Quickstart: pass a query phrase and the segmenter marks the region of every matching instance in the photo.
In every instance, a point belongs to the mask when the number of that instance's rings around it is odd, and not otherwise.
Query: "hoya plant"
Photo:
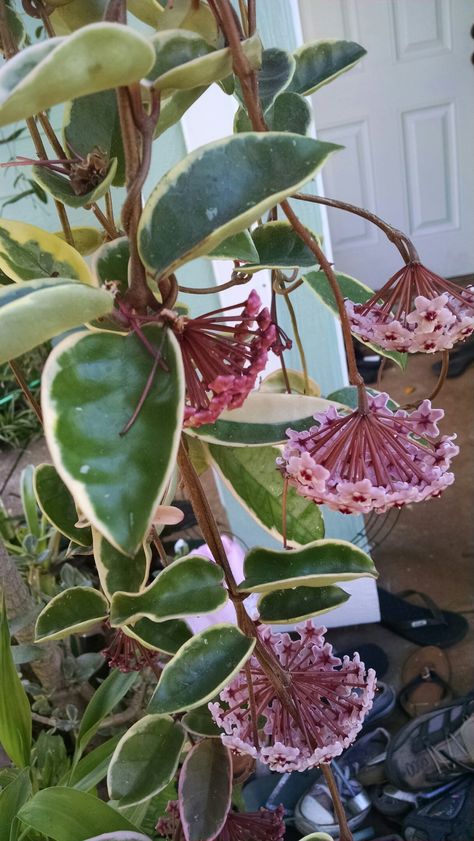
[[[363,208],[302,191],[339,146],[311,137],[309,96],[362,59],[364,48],[349,41],[312,42],[291,53],[262,43],[256,30],[256,0],[233,4],[227,0],[9,0],[0,4],[0,123],[14,138],[25,123],[35,152],[3,163],[20,168],[57,209],[59,231],[53,234],[27,221],[0,220],[0,363],[8,363],[43,427],[51,461],[34,468],[31,505],[74,554],[93,556],[95,576],[42,591],[35,632],[38,651],[98,627],[107,628],[109,671],[61,747],[47,749],[57,757],[53,771],[39,773],[46,739],[60,736],[36,732],[44,717],[32,712],[13,659],[6,613],[2,612],[0,740],[13,765],[0,777],[1,839],[139,841],[153,834],[186,841],[280,839],[284,834],[283,809],[246,812],[237,789],[259,762],[282,772],[320,768],[333,799],[342,841],[352,839],[330,765],[356,738],[374,698],[377,677],[357,657],[340,659],[333,654],[318,617],[349,598],[340,583],[378,574],[369,555],[347,540],[325,538],[321,505],[348,515],[384,512],[439,496],[453,481],[454,436],[438,432],[443,410],[432,407],[429,396],[417,405],[399,408],[383,391],[368,391],[357,369],[353,335],[404,369],[411,353],[443,351],[445,361],[435,397],[445,376],[448,350],[474,330],[474,289],[461,289],[423,267],[411,239]],[[400,253],[401,269],[377,291],[333,268],[317,235],[300,221],[296,208],[304,201],[330,205],[365,218],[381,229]],[[169,128],[215,83],[235,102],[234,133],[189,153],[150,188],[152,151]],[[311,290],[314,309],[324,304],[340,319],[351,385],[324,398],[308,375],[305,354],[312,337],[301,334],[292,302],[302,287]],[[236,567],[199,476],[211,467],[251,516],[280,543],[280,548],[250,545],[241,570]],[[173,502],[179,483],[190,501],[205,545],[199,552],[171,557],[160,539],[164,524],[180,521]],[[209,289],[196,268],[193,288],[183,285],[181,269],[199,257],[231,262],[228,281]],[[51,348],[41,375],[41,402],[36,401],[22,372],[22,355],[37,347]],[[125,696],[133,714],[116,718],[108,740],[91,744],[106,718]],[[263,269],[271,273],[271,291],[263,303],[254,288],[254,276]],[[294,341],[300,353],[302,371],[290,370],[284,354]],[[293,333],[288,337],[277,320],[282,301],[290,311]],[[136,679],[144,681],[138,704],[128,696]],[[12,588],[5,585],[6,611],[12,613]],[[196,306],[184,304],[183,293],[195,295]],[[279,369],[264,377],[271,356]],[[221,306],[203,304],[220,292]],[[36,536],[45,552],[47,528]],[[151,575],[152,552],[160,565]]]

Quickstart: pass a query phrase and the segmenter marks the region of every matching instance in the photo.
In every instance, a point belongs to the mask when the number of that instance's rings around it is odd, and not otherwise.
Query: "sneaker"
[[[386,763],[387,777],[392,783],[402,789],[410,791],[419,791],[440,786],[453,780],[469,771],[474,772],[474,692],[463,699],[432,712],[419,717],[401,729],[393,738],[388,749]]]
[[[359,736],[352,746],[347,749],[338,760],[339,767],[343,769],[348,767],[350,777],[354,777],[364,786],[374,785],[382,782],[387,778],[384,766],[390,737],[389,733],[383,727],[379,727],[374,730]]]
[[[453,786],[450,786],[448,791],[427,802],[422,806],[409,814],[403,822],[404,836],[407,841],[472,841],[473,837],[474,815],[474,779],[470,775],[463,778]]]
[[[324,832],[335,838],[339,838],[339,825],[333,809],[332,799],[329,790],[321,776],[318,780],[297,803],[294,815],[294,822],[297,828],[304,836],[317,832]],[[334,759],[331,765],[339,790],[348,821],[348,827],[352,831],[361,825],[371,810],[371,802],[366,792],[356,780],[350,779],[348,767],[342,768]]]
[[[392,686],[381,681],[377,681],[377,685],[372,707],[364,719],[364,724],[363,729],[366,730],[373,726],[377,722],[388,717],[393,711],[396,705],[396,691]]]

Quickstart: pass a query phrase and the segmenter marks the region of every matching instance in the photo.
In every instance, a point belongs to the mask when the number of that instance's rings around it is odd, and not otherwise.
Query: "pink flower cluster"
[[[254,386],[259,373],[265,368],[269,350],[278,337],[267,308],[262,308],[261,299],[253,290],[246,301],[240,304],[216,310],[195,318],[181,317],[163,310],[161,315],[170,325],[179,341],[182,352],[186,383],[185,427],[195,427],[214,422],[223,411],[241,406]],[[242,310],[237,315],[234,310]]]
[[[462,341],[474,332],[474,286],[463,289],[431,272],[419,263],[410,263],[394,275],[381,290],[377,292],[364,304],[356,304],[349,300],[346,301],[346,309],[354,333],[364,341],[372,342],[388,350],[413,353],[420,352],[431,353],[452,348],[456,342]]]
[[[225,824],[213,841],[278,841],[284,837],[285,827],[283,819],[284,809],[281,805],[273,811],[262,808],[256,812],[239,812],[229,811]],[[160,818],[156,825],[156,830],[159,835],[174,841],[185,841],[186,837],[181,820],[178,801],[169,801],[166,808],[166,815]]]
[[[277,466],[299,494],[343,513],[385,513],[389,509],[439,496],[455,479],[448,469],[452,459],[460,450],[452,443],[456,436],[440,436],[437,423],[445,415],[442,409],[432,409],[430,400],[424,400],[416,410],[410,412],[400,409],[393,412],[388,408],[388,394],[380,394],[375,397],[368,396],[369,412],[354,411],[348,415],[331,407],[326,412],[315,415],[316,425],[303,432],[288,430],[289,443],[285,446],[282,457],[277,459]]]
[[[252,756],[269,765],[272,770],[283,772],[297,770],[301,771],[329,762],[351,744],[362,727],[365,715],[371,708],[375,690],[375,672],[370,669],[367,674],[357,653],[352,659],[346,656],[341,660],[333,655],[331,645],[324,641],[325,628],[316,629],[310,621],[297,627],[299,639],[294,641],[287,633],[273,633],[267,628],[260,632],[261,640],[276,660],[284,673],[282,690],[293,706],[294,714],[290,714],[256,657],[252,656],[247,665],[220,694],[221,702],[210,702],[209,708],[216,723],[225,730],[222,740],[228,747],[238,752]],[[249,687],[247,673],[252,681]]]

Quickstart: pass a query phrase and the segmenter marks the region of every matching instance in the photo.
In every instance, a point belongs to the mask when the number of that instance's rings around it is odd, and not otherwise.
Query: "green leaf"
[[[166,130],[179,121],[184,114],[207,89],[207,85],[198,87],[187,90],[178,91],[172,95],[166,98],[162,104],[159,117],[155,131],[154,136],[156,138],[163,134]]]
[[[223,732],[215,723],[209,710],[207,705],[203,705],[185,714],[181,720],[181,723],[187,731],[194,735],[209,737],[220,737]]]
[[[100,622],[108,616],[108,605],[106,600],[100,592],[89,587],[72,587],[60,593],[52,599],[40,613],[36,622],[35,635],[36,642],[42,642],[49,640],[60,639],[71,634],[86,630]]]
[[[34,644],[22,644],[20,645],[11,645],[11,651],[14,664],[17,666],[37,660],[42,658],[43,654]]]
[[[136,640],[148,648],[161,651],[170,655],[175,654],[184,643],[192,637],[192,632],[188,625],[182,620],[168,620],[160,622],[155,622],[146,617],[139,620],[132,626],[124,626],[122,629],[127,635]]]
[[[303,278],[312,290],[329,310],[339,318],[339,314],[334,295],[325,274],[321,271],[314,271],[304,274]],[[336,272],[336,277],[343,296],[356,303],[365,303],[373,294],[373,290],[351,276]],[[363,342],[366,346],[371,348],[379,354],[392,360],[404,371],[407,364],[407,354],[394,351],[386,350],[370,342]]]
[[[117,168],[112,183],[117,186],[123,185],[125,180],[125,164],[123,144],[121,134],[116,92],[112,90],[106,90],[76,99],[65,105],[62,130],[64,143],[68,154],[76,154],[84,158],[93,151],[100,151],[107,160],[117,159]]]
[[[127,8],[135,17],[154,28],[159,24],[160,17],[164,10],[163,7],[158,0],[128,0]]]
[[[287,87],[294,72],[296,65],[295,60],[291,54],[284,50],[277,48],[270,48],[263,51],[262,56],[261,67],[257,74],[259,96],[263,112],[265,112],[272,106],[277,95]],[[236,84],[236,91],[241,100],[240,84]]]
[[[33,280],[0,288],[0,363],[17,357],[58,334],[111,311],[113,307],[113,298],[107,291],[97,289],[67,278],[54,278]]]
[[[125,591],[129,593],[140,592],[148,580],[151,560],[151,550],[148,544],[143,545],[132,560],[124,555],[104,539],[101,534],[93,529],[93,544],[94,558],[102,589],[109,600],[116,591]]]
[[[155,713],[174,713],[195,708],[210,700],[238,673],[252,653],[256,641],[248,638],[235,626],[223,623],[211,627],[195,635],[183,645],[173,659],[164,667],[160,680],[149,705],[149,711]]]
[[[335,400],[343,404],[352,409],[356,409],[358,406],[358,391],[356,386],[345,386],[331,393],[327,398],[329,400]],[[390,398],[387,402],[387,407],[393,412],[400,408],[399,404]],[[367,392],[374,397],[382,392],[368,386]]]
[[[213,562],[198,556],[187,556],[176,561],[159,573],[152,584],[140,593],[131,595],[123,592],[115,592],[111,600],[110,621],[112,626],[119,626],[126,623],[131,623],[144,617],[156,621],[180,618],[184,616],[210,613],[222,607],[228,600],[227,590],[222,586],[224,577],[222,569]]]
[[[296,190],[311,178],[337,146],[297,135],[270,132],[239,135],[209,144],[196,150],[169,171],[153,191],[146,204],[139,224],[138,239],[140,253],[147,268],[157,276],[166,275],[185,262],[213,250],[223,239],[246,228],[266,211]],[[193,206],[193,214],[189,213],[189,206]]]
[[[81,753],[97,731],[103,719],[109,715],[117,704],[121,701],[137,680],[137,672],[123,673],[114,669],[95,692],[83,715],[77,737],[77,751]]]
[[[303,373],[294,369],[287,368],[286,372],[292,393],[303,395],[321,397],[321,392],[320,386],[311,377],[305,378]],[[280,367],[266,376],[261,383],[259,390],[261,392],[269,393],[286,394],[286,379]],[[342,401],[337,401],[333,398],[335,402],[344,402]],[[332,398],[327,397],[328,400]]]
[[[302,431],[314,425],[314,413],[326,411],[331,405],[339,405],[323,398],[308,395],[275,393],[264,391],[257,391],[250,393],[242,407],[221,413],[219,419],[213,424],[207,424],[200,427],[186,430],[188,436],[194,436],[207,442],[234,447],[259,447],[263,444],[280,444],[288,441],[286,432],[289,427],[298,431]]]
[[[110,159],[105,177],[98,185],[85,193],[77,194],[72,185],[70,179],[60,174],[38,165],[33,166],[31,171],[32,177],[36,183],[40,185],[45,191],[55,199],[68,206],[74,208],[79,208],[88,206],[102,198],[114,182],[117,170],[117,159]]]
[[[13,38],[15,45],[19,48],[23,47],[26,35],[24,26],[20,15],[11,7],[5,4],[6,22],[9,30]],[[0,37],[0,48],[2,48],[1,35]]]
[[[149,41],[137,32],[119,24],[102,22],[83,27],[67,38],[53,38],[28,47],[7,62],[0,71],[0,126],[29,117],[54,105],[96,92],[137,82],[148,73],[154,62],[154,51]]]
[[[305,44],[293,53],[296,63],[296,69],[287,90],[304,95],[312,94],[322,86],[328,83],[341,74],[349,70],[366,54],[366,50],[357,43],[343,40],[328,40],[324,41],[317,41]]]
[[[40,791],[20,809],[18,817],[25,825],[55,841],[85,841],[95,835],[120,830],[135,831],[136,827],[116,810],[93,795],[73,788],[53,787]]]
[[[49,522],[60,532],[78,545],[87,547],[92,545],[92,535],[90,527],[82,528],[75,527],[79,517],[73,498],[64,484],[53,466],[49,464],[41,464],[36,468],[34,476],[34,484],[36,499],[41,510]]]
[[[244,262],[256,262],[260,259],[251,235],[249,231],[245,230],[229,237],[221,242],[206,256],[213,259],[227,259],[236,260]]]
[[[109,796],[117,801],[120,807],[141,803],[161,791],[175,775],[185,740],[185,732],[179,722],[174,722],[170,716],[147,715],[134,724],[122,737],[115,750],[110,764],[107,779]]]
[[[281,454],[277,448],[267,446],[253,447],[234,447],[209,445],[210,454],[222,478],[229,489],[253,518],[277,539],[282,538],[282,503],[283,481],[276,467],[275,460]],[[324,523],[320,510],[314,503],[299,496],[293,488],[288,487],[287,502],[287,540],[298,545],[304,545],[324,536]]]
[[[259,257],[258,263],[243,266],[241,271],[250,272],[256,271],[266,268],[294,268],[314,266],[316,261],[313,253],[294,230],[290,223],[285,221],[271,221],[256,227],[252,232],[252,238]],[[314,237],[313,233],[309,232]]]
[[[117,734],[112,737],[85,755],[77,764],[74,768],[68,780],[68,785],[82,791],[89,791],[94,788],[106,777],[111,757],[120,738],[120,734]]]
[[[121,433],[137,408],[154,364],[152,356],[135,334],[92,333],[71,335],[56,347],[48,359],[43,372],[42,397],[46,438],[56,469],[75,499],[80,510],[114,547],[131,557],[135,556],[152,522],[154,513],[172,474],[180,438],[184,400],[184,379],[180,350],[173,334],[153,324],[144,328],[147,339],[159,351],[166,370],[158,365],[150,390],[134,423],[125,434]]]
[[[303,135],[306,135],[310,127],[312,116],[310,106],[302,96],[294,92],[288,91],[283,91],[275,100],[274,104],[265,115],[265,119],[270,130],[281,132],[291,132]]]
[[[71,227],[71,232],[73,237],[76,250],[83,256],[87,256],[95,252],[103,243],[103,235],[98,229],[85,226],[79,227]],[[64,241],[65,237],[63,231],[56,231],[54,235]]]
[[[50,17],[51,23],[55,32],[59,35],[67,35],[81,27],[101,21],[107,6],[108,0],[87,0],[86,4],[83,0],[70,0],[67,3],[63,2],[60,3],[56,1],[52,4],[57,7]]]
[[[128,270],[130,255],[129,241],[127,237],[119,237],[117,239],[104,243],[94,256],[92,263],[94,273],[101,285],[112,282],[116,283],[121,294],[126,293],[128,286]]]
[[[232,759],[229,749],[219,741],[212,739],[202,741],[195,745],[187,755],[180,774],[178,793],[179,791],[180,814],[184,835],[187,841],[212,841],[221,831],[226,821],[231,805],[232,781]]]
[[[338,607],[349,599],[350,595],[340,588],[335,586],[321,587],[307,587],[303,586],[292,589],[276,590],[261,597],[258,603],[259,617],[260,621],[269,624],[282,624],[298,622],[332,610]]]
[[[77,251],[57,236],[27,223],[0,219],[0,268],[10,278],[15,281],[25,281],[34,279],[63,277],[80,280],[87,284],[93,285],[93,279],[87,264]]]
[[[306,587],[318,587],[331,585],[340,581],[347,581],[365,577],[377,577],[377,572],[371,558],[363,551],[348,541],[342,540],[329,539],[316,541],[306,545],[303,549],[283,550],[276,550],[259,547],[252,548],[246,556],[244,564],[245,579],[241,582],[238,589],[243,592],[270,592],[276,589],[284,589],[298,587],[302,585]]]
[[[20,490],[22,506],[25,517],[28,530],[30,534],[37,538],[41,538],[41,530],[33,482],[33,478],[35,470],[34,465],[29,465],[22,470],[20,478]]]
[[[29,702],[13,661],[10,644],[10,636],[6,614],[5,601],[3,598],[0,614],[0,743],[7,754],[15,765],[22,769],[30,764],[31,733],[32,724]]]
[[[0,841],[16,841],[18,835],[17,830],[18,826],[17,819],[18,811],[29,798],[31,795],[31,786],[29,769],[24,769],[16,778],[0,791],[0,814],[1,818],[0,827]]]
[[[196,4],[195,0],[173,0],[173,4],[167,4],[162,13],[156,21],[155,28],[159,31],[174,29],[188,30],[197,33],[206,39],[211,45],[216,46],[220,37],[220,32],[216,20],[209,7],[203,3]]]

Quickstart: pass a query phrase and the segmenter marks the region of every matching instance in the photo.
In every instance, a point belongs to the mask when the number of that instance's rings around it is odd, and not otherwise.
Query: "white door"
[[[315,124],[320,138],[345,145],[345,151],[336,153],[323,170],[324,194],[364,206],[412,236],[424,263],[445,277],[474,273],[474,67],[471,62],[474,46],[471,29],[474,23],[474,5],[471,0],[300,0],[304,39],[336,38],[357,41],[368,50],[361,64],[315,94],[313,98]],[[328,210],[335,266],[377,288],[401,265],[398,253],[381,232],[364,220],[337,210]]]

